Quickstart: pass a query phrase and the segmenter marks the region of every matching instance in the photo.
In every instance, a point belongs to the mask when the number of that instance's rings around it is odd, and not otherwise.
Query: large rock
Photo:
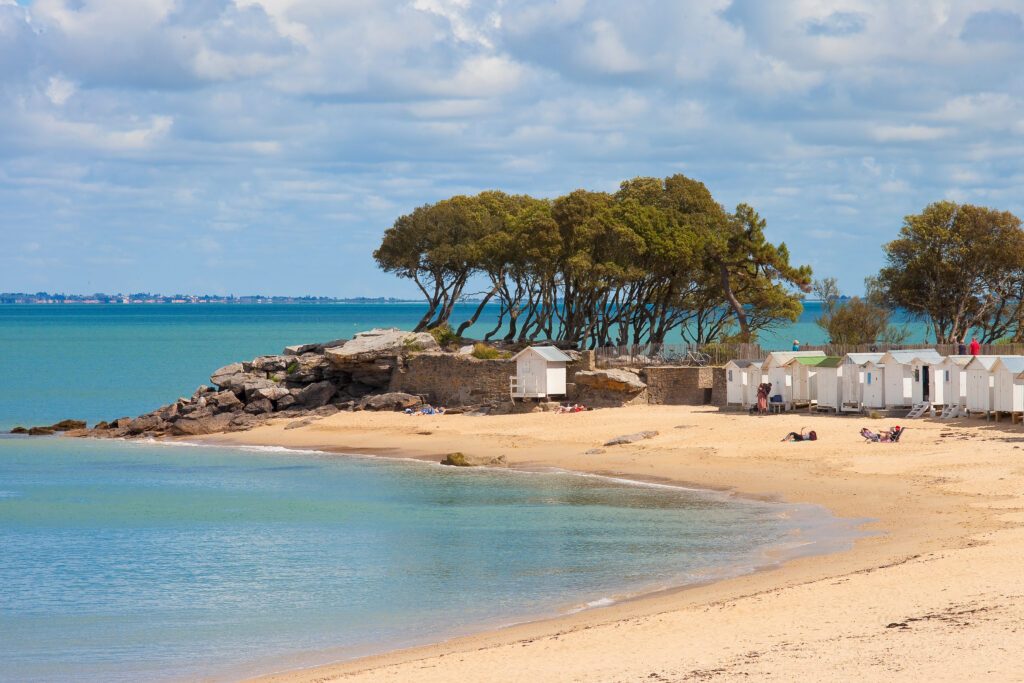
[[[295,398],[297,403],[308,408],[316,408],[327,404],[334,396],[337,392],[337,387],[330,382],[325,381],[312,384],[297,390],[292,390],[292,394]]]
[[[243,404],[233,391],[225,390],[211,395],[207,399],[207,404],[213,406],[220,411],[230,411],[242,409]]]
[[[385,362],[380,360],[371,364],[361,365],[352,369],[351,374],[351,378],[352,382],[376,388],[384,388],[389,386],[392,372],[394,368],[394,364]]]
[[[297,404],[295,396],[290,393],[287,395],[282,397],[275,402],[275,406],[278,411],[285,410]]]
[[[225,431],[235,415],[231,413],[221,413],[221,414],[199,417],[183,417],[174,422],[170,429],[171,434],[182,436],[202,435]]]
[[[287,389],[283,387],[275,385],[270,387],[261,387],[254,392],[254,399],[264,399],[276,402],[287,396],[291,396],[291,392]]]
[[[322,353],[325,348],[333,348],[342,346],[349,340],[345,339],[338,339],[326,342],[318,343],[295,345],[289,346],[284,349],[282,353],[287,356],[296,356],[312,352],[317,353]]]
[[[255,415],[272,412],[274,407],[270,399],[260,398],[249,403],[245,406],[244,411],[246,413]]]
[[[283,371],[293,359],[282,355],[267,355],[255,358],[250,363],[252,371],[267,373]]]
[[[244,369],[242,363],[233,363],[222,367],[213,372],[210,377],[210,382],[224,389],[224,381],[232,376],[244,373]]]
[[[429,333],[415,333],[392,328],[390,329],[376,329],[357,334],[353,340],[346,342],[342,347],[326,348],[324,353],[329,362],[338,367],[346,367],[366,363],[382,357],[392,357],[420,351],[437,351],[441,348]]]
[[[141,416],[131,421],[127,428],[128,433],[132,435],[139,435],[147,432],[162,431],[166,426],[163,420],[157,415],[150,414]]]
[[[245,382],[242,386],[242,392],[247,403],[258,398],[258,392],[266,390],[280,388],[278,384],[270,380],[263,378],[258,378]]]
[[[579,371],[575,373],[573,381],[578,385],[589,387],[597,390],[633,394],[641,392],[646,388],[646,384],[633,371],[618,369],[603,369],[590,371]]]
[[[301,355],[290,357],[289,362],[285,369],[285,380],[290,383],[304,384],[323,381],[325,372],[333,368],[322,354],[312,353],[306,353]]]
[[[459,452],[454,452],[447,455],[439,464],[462,467],[486,466],[495,467],[503,467],[508,466],[505,455],[491,456],[484,456],[470,455]]]
[[[415,395],[399,392],[391,392],[389,393],[367,396],[360,401],[359,408],[365,410],[377,411],[386,410],[402,410],[420,405],[422,400]]]
[[[604,446],[623,445],[633,443],[652,438],[658,435],[658,431],[645,431],[629,434],[617,436],[603,444]]]

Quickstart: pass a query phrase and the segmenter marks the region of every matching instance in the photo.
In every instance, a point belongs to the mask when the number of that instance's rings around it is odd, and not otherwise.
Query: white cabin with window
[[[932,395],[931,402],[936,405],[949,406],[966,406],[967,380],[965,368],[974,357],[969,355],[955,355],[946,357],[940,364],[932,366],[932,380],[931,387]]]
[[[916,392],[930,395],[930,379],[928,375],[931,366],[942,362],[943,357],[933,349],[890,351],[884,354],[879,362],[885,366],[885,407],[908,407],[919,401],[915,401],[915,385],[920,384]],[[919,362],[915,370],[914,361]]]
[[[877,363],[882,359],[883,353],[850,353],[843,357],[841,377],[840,399],[841,399],[840,409],[847,411],[860,411],[863,406],[863,392],[866,380],[865,371],[865,365],[869,362]]]
[[[887,366],[880,360],[876,361],[869,361],[864,364],[864,383],[862,387],[862,395],[861,406],[865,408],[874,409],[886,407],[886,386],[885,377],[887,373]]]
[[[781,395],[783,404],[790,405],[793,399],[792,385],[793,379],[791,369],[787,364],[794,358],[819,357],[825,357],[825,353],[821,351],[792,351],[788,352],[771,352],[761,365],[762,377],[761,382],[768,382],[772,384],[771,396]]]
[[[516,375],[510,378],[511,394],[513,398],[544,398],[554,396],[564,396],[566,392],[566,364],[573,359],[555,346],[538,346],[525,348],[513,357],[516,362]]]
[[[757,386],[760,384],[761,374],[759,361],[747,360],[730,360],[724,367],[726,374],[726,384],[727,406],[733,406],[748,407],[756,403]]]
[[[1024,357],[1004,357],[997,358],[991,369],[993,383],[992,410],[1001,413],[1024,413],[1024,380],[1019,377],[1024,371]]]

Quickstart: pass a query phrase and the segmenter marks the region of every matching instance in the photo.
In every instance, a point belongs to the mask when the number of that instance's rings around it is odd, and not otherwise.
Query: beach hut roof
[[[891,360],[903,364],[911,363],[916,360],[932,363],[941,362],[943,357],[934,349],[912,349],[904,350],[890,351],[884,354],[882,362],[886,362]]]
[[[820,368],[833,368],[840,367],[843,363],[843,358],[838,356],[831,356],[821,359],[816,365]]]
[[[1010,372],[1016,375],[1024,372],[1024,357],[1016,356],[1005,356],[997,358],[991,369],[995,370],[999,366],[1006,368]]]
[[[733,359],[726,363],[726,366],[733,365],[739,368],[746,368],[755,365],[759,365],[760,361],[745,359]]]
[[[976,356],[966,355],[951,355],[946,357],[946,362],[962,367],[966,366]]]
[[[844,358],[857,365],[861,365],[862,366],[869,362],[878,362],[884,354],[882,353],[848,353]]]
[[[965,366],[967,369],[976,368],[982,368],[986,370],[990,370],[998,359],[1003,358],[1000,356],[986,355],[988,356],[976,356]]]
[[[773,352],[769,353],[762,365],[764,369],[772,362],[778,365],[784,365],[789,362],[794,358],[803,357],[823,357],[827,354],[819,350],[817,351],[799,351]]]
[[[802,356],[793,358],[786,363],[786,365],[792,365],[819,366],[829,358],[825,356]]]
[[[571,361],[572,358],[559,349],[553,346],[530,346],[513,356],[513,360],[517,359],[524,354],[530,351],[535,352],[548,361],[555,362],[564,362]]]

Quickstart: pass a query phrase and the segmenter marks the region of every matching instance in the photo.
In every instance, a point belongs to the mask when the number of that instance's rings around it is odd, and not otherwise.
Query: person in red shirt
[[[970,353],[973,357],[979,355],[980,351],[980,344],[976,337],[972,337],[970,345]]]

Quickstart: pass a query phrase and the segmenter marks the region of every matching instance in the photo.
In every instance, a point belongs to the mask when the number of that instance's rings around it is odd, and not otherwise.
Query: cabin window
[[[730,369],[728,372],[728,381],[731,382],[733,381],[733,371]]]
[[[951,381],[951,377],[950,370],[946,370],[945,373],[945,382],[947,382],[947,383]]]
[[[915,367],[914,372],[914,381],[916,382],[920,382],[920,369]]]
[[[872,373],[867,371],[866,376],[866,383],[867,385],[871,385],[872,381]]]

